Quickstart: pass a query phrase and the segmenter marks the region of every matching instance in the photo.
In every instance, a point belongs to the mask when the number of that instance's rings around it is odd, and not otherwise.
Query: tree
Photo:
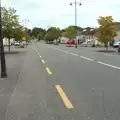
[[[2,9],[1,13],[2,11],[2,15],[3,29],[3,37],[4,37],[8,38],[9,42],[9,52],[10,50],[10,39],[13,38],[15,30],[16,27],[19,26],[19,17],[20,16],[16,15],[16,10],[13,8],[9,7],[8,9],[4,7],[2,7],[1,11]]]
[[[23,33],[22,30],[23,30],[23,26],[19,25],[18,27],[17,25],[15,29],[14,27],[13,36],[14,40],[15,38],[15,41],[20,41]]]
[[[47,41],[53,41],[54,39],[58,39],[61,35],[61,30],[58,28],[52,27],[50,28],[49,28],[46,34],[44,39]]]
[[[29,37],[32,38],[32,31],[33,30],[29,29],[27,31]]]
[[[44,29],[35,27],[35,28],[32,29],[32,37],[34,37],[38,39],[39,40],[43,39],[45,35],[46,31]]]
[[[74,39],[76,36],[76,29],[74,27],[70,26],[64,30],[66,31],[62,33],[62,36],[67,37],[70,39]]]
[[[100,26],[98,29],[99,35],[100,36],[99,39],[100,42],[105,44],[106,48],[107,51],[108,46],[108,42],[112,42],[112,41],[117,34],[115,24],[113,21],[113,20],[112,16],[108,16],[104,17],[100,16],[98,20],[98,22]]]

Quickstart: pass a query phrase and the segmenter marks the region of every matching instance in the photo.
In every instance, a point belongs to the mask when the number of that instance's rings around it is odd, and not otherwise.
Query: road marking
[[[44,65],[45,63],[45,61],[43,59],[41,60]]]
[[[53,47],[50,48],[57,50],[57,48]]]
[[[70,52],[67,51],[63,51],[68,54]]]
[[[60,86],[61,85],[57,85],[55,86],[59,94],[65,105],[68,109],[73,109],[74,108],[72,104],[64,92]]]
[[[63,52],[65,51],[61,49],[60,49],[56,49]]]
[[[79,55],[74,53],[70,53],[70,54],[75,56],[79,56]]]
[[[36,49],[37,54],[38,52],[38,50]]]
[[[49,75],[52,75],[52,72],[51,71],[47,66],[46,69]]]
[[[119,67],[112,65],[102,62],[98,61],[97,63],[107,66],[117,69],[119,69],[120,71],[120,67]]]
[[[79,56],[82,58],[90,61],[94,61],[94,60],[83,56]]]
[[[43,57],[39,55],[40,59],[41,58]]]
[[[53,49],[63,52],[68,54],[70,52],[66,51],[65,51],[61,49],[52,47],[52,49]]]

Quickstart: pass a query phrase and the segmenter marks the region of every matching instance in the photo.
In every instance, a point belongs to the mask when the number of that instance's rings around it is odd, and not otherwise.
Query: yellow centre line
[[[52,73],[48,67],[46,67],[46,69],[49,75],[52,75]]]
[[[45,63],[45,61],[43,59],[41,60],[44,65]]]
[[[39,55],[40,59],[41,58],[43,57]]]
[[[72,104],[64,92],[60,86],[61,85],[57,85],[55,86],[57,90],[60,95],[60,96],[63,101],[65,105],[68,109],[73,109],[74,108]]]

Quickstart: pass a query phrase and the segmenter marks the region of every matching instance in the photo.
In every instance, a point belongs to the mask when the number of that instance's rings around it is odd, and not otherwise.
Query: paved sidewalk
[[[42,65],[38,56],[36,52],[36,51],[31,48],[29,48],[29,50],[26,56],[25,56],[22,70],[20,73],[18,80],[18,82],[13,93],[10,101],[9,102],[8,108],[5,116],[5,120],[38,120],[38,116],[44,116],[45,118],[44,110],[46,107],[46,103],[45,101],[46,95],[45,91],[46,87],[46,73],[45,69],[42,68]]]
[[[17,51],[15,54],[7,54],[6,57],[6,63],[8,78],[2,79],[1,77],[0,80],[0,120],[4,120],[5,118],[5,113],[7,109],[9,102],[9,101],[11,98],[12,92],[14,91],[14,87],[16,86],[18,79],[19,74],[22,68],[24,62],[24,58],[27,52],[27,49],[22,50],[18,50],[17,48]],[[16,50],[14,49],[15,50],[11,50],[15,52]]]

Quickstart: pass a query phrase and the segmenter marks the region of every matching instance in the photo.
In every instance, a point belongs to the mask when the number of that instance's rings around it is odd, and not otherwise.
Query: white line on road
[[[68,54],[70,52],[67,51],[65,51],[63,52]]]
[[[98,61],[97,63],[107,66],[117,69],[119,69],[120,71],[120,67],[119,67],[112,65],[102,62]]]
[[[63,52],[65,51],[61,49],[60,49],[56,49]]]
[[[95,61],[93,59],[82,56],[79,56],[82,58],[90,61]]]
[[[70,54],[75,56],[79,56],[79,55],[74,53],[70,53]]]
[[[50,48],[57,50],[57,48],[53,47]]]

